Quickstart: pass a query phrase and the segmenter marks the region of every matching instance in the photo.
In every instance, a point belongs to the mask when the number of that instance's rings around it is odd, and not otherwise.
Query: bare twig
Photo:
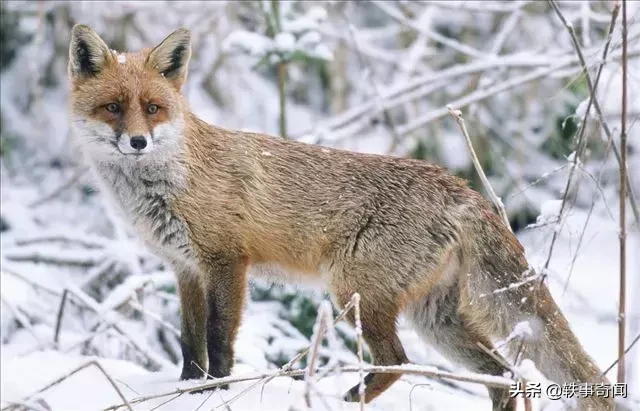
[[[506,226],[511,230],[511,228],[507,214],[501,199],[497,196],[484,172],[475,152],[472,142],[466,127],[464,119],[460,110],[456,110],[451,106],[447,106],[450,115],[455,119],[459,126],[465,139],[471,157],[475,168],[485,188]]]
[[[618,328],[618,348],[619,358],[617,372],[617,382],[622,385],[625,381],[625,352],[624,348],[625,344],[626,324],[626,195],[627,181],[626,177],[627,171],[627,73],[628,66],[627,45],[627,0],[622,0],[622,72],[621,133],[620,140],[621,160],[619,165],[620,185],[619,201],[620,213],[620,227],[619,231],[620,251],[619,291]]]
[[[640,339],[640,334],[638,334],[624,351],[606,370],[602,372],[601,377],[606,375],[616,364],[618,364],[621,359],[623,359],[626,355],[631,349]]]
[[[376,1],[371,2],[383,12],[393,19],[406,26],[426,35],[430,38],[443,44],[460,53],[468,55],[475,58],[486,57],[485,53],[478,50],[465,44],[461,43],[454,39],[443,35],[406,18],[401,12],[394,7],[392,2]]]
[[[572,275],[575,265],[577,259],[581,248],[585,233],[594,209],[596,202],[598,193],[594,193],[591,204],[584,223],[578,240],[567,278],[564,285],[563,294],[567,292]],[[611,140],[610,140],[603,158],[603,164],[600,170],[598,178],[594,180],[597,186],[602,178],[603,173],[605,169],[605,162],[608,157],[610,151],[611,143],[610,145]],[[605,199],[604,194],[600,188],[600,194],[602,197],[604,203]]]
[[[8,267],[4,262],[1,269],[3,273],[7,273],[20,280],[28,284],[35,289],[41,290],[52,296],[57,297],[61,296],[60,292],[50,287],[43,284],[38,283],[28,278],[28,277],[13,269]]]
[[[2,295],[0,295],[0,300],[13,314],[16,320],[27,330],[31,333],[40,348],[42,346],[44,345],[38,336],[29,319],[19,308],[14,306],[11,302]]]
[[[4,411],[51,411],[47,404],[42,399],[38,399],[40,400],[38,404],[21,402],[11,401],[5,401],[9,405],[1,409]]]
[[[131,405],[116,384],[110,375],[106,371],[98,361],[92,360],[78,367],[50,383],[33,393],[26,396],[22,401],[26,401],[43,392],[61,383],[75,374],[91,366],[97,367],[110,383],[123,402],[122,407],[126,407],[129,411],[133,411]]]
[[[167,400],[162,402],[150,410],[150,411],[154,411],[175,400],[183,395],[183,393],[180,393],[169,399]],[[205,401],[209,399],[210,397],[209,395]]]
[[[331,314],[331,307],[327,305],[329,303],[325,301],[320,307],[316,321],[309,351],[308,362],[307,366],[305,369],[305,393],[304,395],[307,406],[311,407],[310,393],[314,375],[316,368],[316,363],[318,358],[319,348],[322,342],[325,333],[329,325]]]
[[[91,267],[101,262],[103,258],[102,253],[90,253],[87,249],[87,253],[79,256],[70,254],[66,255],[62,255],[53,252],[37,250],[16,250],[16,248],[12,248],[11,250],[3,250],[4,256],[8,261],[41,263],[55,265],[82,267]]]
[[[180,331],[171,324],[164,320],[158,315],[148,310],[143,306],[137,302],[131,299],[126,303],[133,308],[146,316],[152,319],[172,333],[175,336],[179,338],[181,334]]]
[[[87,172],[87,168],[81,168],[76,171],[67,181],[55,189],[50,193],[39,199],[29,204],[29,208],[35,208],[57,198],[66,191],[75,185],[83,175]]]
[[[377,112],[381,112],[384,120],[384,123],[390,134],[392,142],[391,147],[388,151],[393,151],[393,147],[399,144],[400,140],[400,136],[397,132],[394,120],[389,111],[384,107],[382,94],[374,78],[375,73],[371,62],[366,59],[360,48],[356,30],[352,24],[348,15],[344,11],[346,23],[355,48],[356,54],[358,58],[360,66],[366,70],[364,75],[368,80],[371,87],[375,94],[376,100],[379,107]]]
[[[287,63],[283,61],[277,64],[277,70],[279,101],[279,129],[281,137],[287,139],[287,134],[286,95],[286,85]]]
[[[68,289],[65,289],[62,295],[60,304],[57,317],[55,330],[54,335],[54,343],[57,347],[57,345],[59,341],[59,335],[63,316],[68,294]]]
[[[89,248],[103,248],[106,244],[98,238],[86,238],[90,236],[85,235],[84,238],[55,233],[53,234],[49,234],[27,237],[16,239],[15,244],[17,245],[24,246],[34,244],[56,242],[70,244],[75,244]]]
[[[360,297],[359,293],[355,293],[352,298],[354,305],[355,328],[357,343],[358,364],[360,368],[359,375],[359,397],[360,411],[364,411],[365,397],[365,375],[364,371],[363,346],[362,327],[360,311]]]

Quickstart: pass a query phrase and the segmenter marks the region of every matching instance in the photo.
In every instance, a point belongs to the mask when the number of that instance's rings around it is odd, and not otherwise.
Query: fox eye
[[[106,110],[112,113],[116,114],[120,112],[120,106],[116,103],[110,103],[106,105]]]
[[[147,107],[147,113],[149,114],[153,114],[157,113],[158,109],[158,106],[155,104],[149,104]]]

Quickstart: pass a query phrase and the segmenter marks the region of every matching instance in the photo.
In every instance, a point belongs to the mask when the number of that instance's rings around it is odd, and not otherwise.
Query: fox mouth
[[[126,156],[132,157],[138,159],[142,157],[143,157],[144,154],[148,154],[147,153],[137,152],[122,152],[120,149],[120,153]]]

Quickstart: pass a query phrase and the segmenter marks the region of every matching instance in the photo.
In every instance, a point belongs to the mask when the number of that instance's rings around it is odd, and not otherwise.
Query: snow
[[[313,46],[318,45],[321,41],[322,40],[322,36],[316,31],[309,31],[300,36],[298,40],[298,44],[303,47]]]
[[[319,44],[315,46],[312,51],[308,52],[310,56],[317,57],[315,58],[326,60],[332,60],[333,58],[333,54],[329,48],[325,45],[323,44]]]
[[[294,49],[296,40],[293,34],[288,32],[281,32],[276,35],[275,39],[276,50],[282,53],[291,53]]]
[[[589,105],[590,98],[587,98],[581,102],[580,103],[577,107],[575,113],[575,114],[578,118],[579,121],[583,121],[581,120],[585,118],[587,108]],[[595,109],[592,103],[589,114],[589,119],[593,119],[597,118],[597,114]]]
[[[514,326],[513,330],[506,339],[509,341],[515,338],[521,338],[526,339],[533,336],[533,331],[529,322],[527,321],[523,321],[518,323]]]
[[[256,57],[265,55],[274,49],[273,41],[267,37],[260,35],[256,33],[242,30],[236,30],[229,35],[224,41],[222,46],[224,51],[231,52],[237,50],[246,52],[250,55]]]
[[[125,64],[127,60],[126,57],[126,55],[122,54],[118,54],[117,59],[117,60],[119,64]]]
[[[546,223],[551,223],[557,221],[560,213],[563,201],[561,200],[549,200],[544,202],[541,206],[539,215],[537,219],[537,224]]]
[[[178,388],[187,388],[199,385],[201,381],[176,382],[176,372],[150,373],[128,362],[66,355],[53,351],[43,351],[6,362],[3,366],[2,395],[4,401],[17,400],[32,392],[32,387],[41,387],[88,361],[97,359],[107,372],[118,384],[127,399],[153,394],[171,393]],[[254,386],[254,380],[232,384],[229,390],[218,390],[211,393],[183,395],[166,403],[161,409],[171,411],[195,409],[202,404],[208,409],[223,405],[241,393],[238,399],[228,405],[235,410],[272,410],[305,409],[303,397],[305,382],[287,377],[273,379],[261,392],[261,386]],[[102,374],[94,367],[90,367],[67,379],[39,396],[54,410],[77,411],[92,411],[123,403],[118,395]],[[404,381],[400,381],[374,403],[366,406],[370,410],[387,410],[399,406],[408,407],[410,399],[414,404],[424,404],[431,401],[446,402],[457,409],[471,405],[470,411],[486,409],[489,405],[488,400],[474,399],[475,405],[451,393],[441,392],[431,389],[421,389],[411,392],[412,386]],[[343,389],[357,383],[357,373],[337,377],[321,378],[316,386],[331,409],[342,410],[358,410],[360,405],[339,401]],[[158,399],[135,405],[134,410],[151,410],[170,399],[173,394]],[[249,376],[257,374],[255,369],[240,364],[233,369],[233,376]],[[325,409],[317,394],[312,392],[313,410]],[[15,383],[24,380],[30,381],[31,385],[23,386]],[[78,383],[91,389],[77,390]],[[86,404],[93,404],[89,409]]]

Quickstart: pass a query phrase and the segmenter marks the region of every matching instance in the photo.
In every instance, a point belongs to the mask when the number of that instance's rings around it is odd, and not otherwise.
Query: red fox
[[[505,338],[517,323],[528,320],[533,332],[526,340],[525,353],[547,377],[557,382],[607,382],[582,348],[545,285],[536,280],[519,287],[507,287],[532,275],[520,243],[493,211],[491,205],[462,180],[427,162],[380,155],[370,155],[311,145],[255,133],[233,131],[209,125],[192,114],[180,90],[186,79],[191,52],[189,30],[178,29],[153,49],[117,54],[88,26],[75,25],[70,40],[70,121],[74,142],[90,166],[102,191],[133,225],[146,244],[169,262],[176,274],[181,303],[182,379],[203,378],[203,368],[213,377],[229,376],[234,360],[234,342],[241,319],[248,272],[285,278],[292,275],[323,280],[337,306],[344,306],[355,292],[360,293],[363,336],[377,365],[395,365],[409,362],[395,329],[398,315],[406,314],[420,334],[448,358],[476,372],[502,376],[505,365],[481,347],[493,349],[492,341]],[[365,400],[372,401],[399,378],[398,374],[367,374]],[[516,404],[505,389],[489,388],[494,410],[515,410]],[[582,401],[580,409],[613,409],[613,400],[593,397]],[[357,385],[344,394],[346,400],[359,401]]]

